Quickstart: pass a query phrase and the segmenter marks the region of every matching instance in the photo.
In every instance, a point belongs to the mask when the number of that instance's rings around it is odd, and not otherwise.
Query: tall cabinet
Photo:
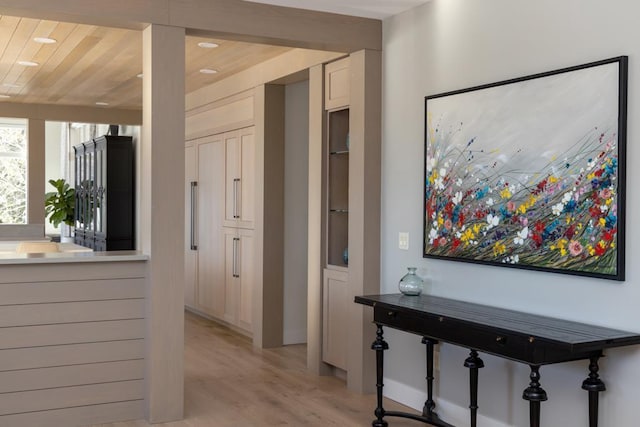
[[[98,251],[127,250],[135,250],[135,211],[134,187],[135,183],[134,166],[134,153],[132,137],[105,135],[84,143],[74,146],[75,187],[76,191],[75,214],[75,243]]]
[[[360,392],[375,391],[375,378],[368,374],[375,368],[374,352],[370,351],[371,337],[375,335],[371,313],[361,309],[353,304],[354,296],[380,293],[380,184],[381,148],[380,144],[381,52],[364,50],[351,53],[348,57],[310,69],[309,184],[309,269],[308,274],[309,308],[307,365],[312,372],[345,378],[349,389]]]
[[[255,178],[254,169],[255,147],[253,126],[192,140],[187,146],[185,154],[186,192],[185,267],[186,271],[185,304],[191,309],[226,323],[248,334],[252,334],[252,300],[254,281],[253,265],[255,256],[254,233],[255,204],[254,199]]]
[[[349,308],[348,278],[349,248],[349,166],[350,162],[349,97],[348,59],[328,64],[325,71],[327,85],[325,93],[326,126],[324,150],[326,170],[325,175],[325,214],[326,222],[324,235],[326,251],[325,265],[323,271],[323,334],[322,357],[324,362],[346,371],[347,367],[347,347],[348,331],[344,325],[348,324],[347,312]]]

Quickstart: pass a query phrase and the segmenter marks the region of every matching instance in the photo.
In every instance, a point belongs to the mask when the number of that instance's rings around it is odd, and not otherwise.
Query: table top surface
[[[406,312],[415,316],[438,316],[466,323],[507,331],[515,332],[570,345],[599,344],[601,348],[605,348],[636,344],[640,344],[640,334],[593,325],[495,307],[428,295],[412,296],[407,296],[400,294],[357,296],[355,302],[361,304]]]

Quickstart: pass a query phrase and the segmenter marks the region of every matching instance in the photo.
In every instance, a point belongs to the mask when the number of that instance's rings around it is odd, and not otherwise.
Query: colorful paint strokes
[[[618,58],[613,61],[553,72],[543,76],[426,98],[425,215],[424,251],[428,257],[494,264],[623,280],[623,265],[621,261],[623,184],[620,180],[622,160],[620,129],[619,84],[620,68],[627,63]]]

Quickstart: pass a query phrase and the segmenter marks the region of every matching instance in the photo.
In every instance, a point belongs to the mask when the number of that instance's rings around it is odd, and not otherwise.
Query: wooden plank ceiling
[[[109,103],[109,107],[130,108],[142,108],[142,79],[138,77],[142,70],[142,33],[138,31],[6,16],[0,16],[0,102],[94,106],[99,102]],[[188,93],[286,52],[287,48],[216,39],[186,36],[186,71],[185,92]],[[42,44],[33,40],[37,37],[45,37],[57,40],[55,44]],[[219,47],[211,49],[198,47],[198,43],[203,41],[217,43]],[[217,70],[217,74],[203,74],[198,71],[204,68]],[[18,61],[37,62],[37,66],[21,66]]]

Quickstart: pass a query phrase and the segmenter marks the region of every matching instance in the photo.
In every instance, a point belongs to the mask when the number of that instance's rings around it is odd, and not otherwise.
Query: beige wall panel
[[[256,217],[255,228],[256,260],[255,271],[256,281],[253,318],[254,326],[254,345],[265,348],[281,346],[283,337],[284,239],[284,86],[276,85],[262,85],[256,89],[256,121],[255,132],[256,154]]]
[[[46,192],[45,187],[45,124],[44,120],[38,119],[28,119],[28,161],[27,172],[28,176],[27,181],[28,188],[27,213],[27,223],[34,224],[43,224],[45,221],[45,210],[43,194]]]
[[[41,239],[45,233],[45,228],[44,224],[0,224],[0,241],[16,241],[36,239]]]
[[[144,379],[144,360],[140,360],[132,360],[54,367],[0,372],[0,393],[34,390],[49,389],[59,387],[64,387],[120,381]]]
[[[4,371],[68,365],[139,359],[144,358],[144,340],[129,340],[113,342],[80,344],[18,349],[0,350],[0,365]]]
[[[0,396],[0,415],[15,414],[19,413],[100,404],[143,399],[144,395],[144,382],[140,379],[120,382],[77,386],[60,388],[55,390],[39,390],[10,393]]]
[[[73,302],[46,304],[7,306],[0,307],[0,327],[22,326],[29,325],[42,325],[56,323],[90,322],[109,320],[130,319],[139,319],[144,317],[145,309],[144,299],[133,299],[129,300],[99,301]]]
[[[80,343],[99,342],[134,339],[144,339],[145,325],[144,319],[92,322],[68,324],[9,327],[0,328],[0,349],[4,349]]]
[[[372,311],[353,303],[354,297],[358,295],[378,293],[380,286],[380,181],[381,159],[381,53],[376,51],[359,51],[350,56],[351,77],[350,86],[350,160],[349,183],[349,288],[348,299],[351,305],[347,322],[349,334],[347,365],[348,369],[347,384],[350,389],[360,392],[373,392],[375,388],[375,377],[370,373],[375,371],[375,354],[370,350],[371,338],[375,333],[375,328],[372,322]]]
[[[325,108],[328,110],[349,106],[350,69],[349,66],[350,60],[348,57],[343,59],[330,63],[325,66]]]
[[[252,96],[244,97],[240,99],[220,105],[213,105],[207,106],[190,111],[186,114],[185,125],[186,139],[189,140],[230,130],[252,125],[254,117],[254,101]]]
[[[143,418],[144,414],[143,400],[135,400],[133,401],[112,403],[96,405],[36,412],[2,416],[0,418],[0,425],[7,426],[34,427],[67,427],[75,425],[90,425],[121,421],[131,420]]]
[[[295,49],[271,59],[216,83],[193,92],[186,95],[186,108],[190,110],[208,104],[213,100],[223,99],[292,74],[340,57],[344,55],[343,53]]]
[[[322,294],[323,283],[322,275],[325,251],[322,214],[323,210],[323,137],[325,125],[324,116],[324,73],[322,64],[311,68],[309,74],[309,146],[308,213],[308,290],[307,295],[308,301],[307,324],[307,368],[313,373],[320,375],[326,375],[330,374],[330,369],[322,360],[322,339],[323,335],[322,318]]]
[[[263,314],[268,308],[264,306],[265,281],[264,272],[264,258],[262,252],[264,245],[265,238],[264,234],[265,228],[264,210],[265,184],[262,180],[264,176],[265,160],[265,150],[264,146],[265,132],[265,86],[262,85],[255,88],[255,115],[256,119],[255,130],[256,152],[256,210],[255,233],[256,254],[255,265],[255,277],[256,283],[253,295],[253,345],[260,348],[263,347]]]
[[[142,121],[142,110],[107,108],[87,107],[75,106],[34,104],[25,104],[6,102],[0,103],[0,117],[30,118],[39,120],[64,121],[91,123],[113,123],[133,125],[141,125]]]
[[[2,275],[0,275],[0,283],[27,283],[61,281],[74,281],[110,279],[145,278],[146,272],[146,262],[133,261],[129,262],[114,262],[80,263],[40,264],[26,264],[2,265]]]
[[[185,75],[185,32],[183,28],[160,25],[151,25],[143,31],[143,121],[141,147],[141,179],[140,216],[143,220],[140,229],[140,247],[150,258],[148,264],[148,286],[147,310],[148,328],[146,338],[147,372],[145,376],[147,383],[147,393],[145,402],[148,422],[156,423],[177,420],[183,418],[184,386],[183,358],[184,346],[184,253],[183,249],[185,213],[183,204],[185,169],[184,153]]]
[[[282,345],[283,335],[283,307],[284,273],[283,259],[284,254],[284,141],[285,87],[281,85],[265,85],[264,114],[263,177],[258,176],[258,182],[262,180],[264,184],[263,203],[263,211],[264,223],[262,248],[258,247],[258,253],[262,252],[263,260],[263,294],[262,298],[264,310],[262,319],[263,327],[263,347],[278,347]]]
[[[29,304],[62,302],[69,301],[89,301],[142,298],[145,296],[145,279],[120,279],[118,280],[104,280],[90,281],[82,280],[70,282],[5,283],[0,285],[0,305]]]

